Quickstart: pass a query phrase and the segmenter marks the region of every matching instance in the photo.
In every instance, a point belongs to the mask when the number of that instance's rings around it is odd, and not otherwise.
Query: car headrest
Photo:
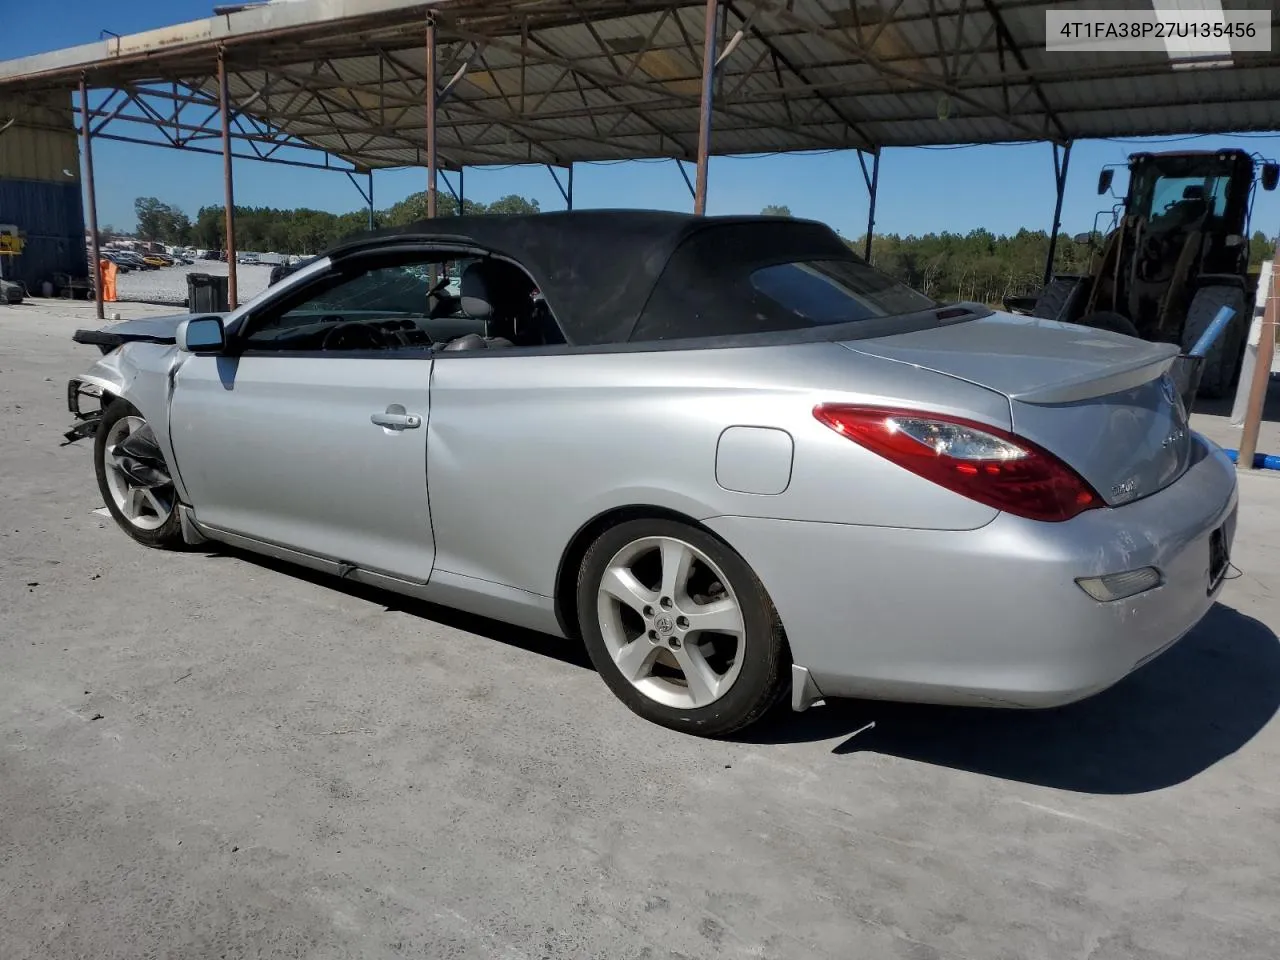
[[[486,321],[493,319],[510,320],[529,303],[533,285],[527,275],[518,267],[505,261],[487,259],[475,261],[467,266],[460,279],[460,297],[462,311],[472,319]]]
[[[1182,199],[1187,200],[1203,200],[1205,197],[1205,190],[1202,184],[1189,185],[1184,188],[1182,195]]]

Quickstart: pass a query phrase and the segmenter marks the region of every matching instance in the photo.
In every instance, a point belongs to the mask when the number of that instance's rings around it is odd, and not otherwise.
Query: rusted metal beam
[[[228,300],[230,309],[235,310],[238,304],[236,249],[234,226],[235,215],[234,184],[231,142],[231,109],[227,75],[225,50],[219,48],[218,57],[219,102],[222,121],[222,137],[224,172],[226,254],[228,269]]]
[[[1273,261],[1270,289],[1261,325],[1260,337],[1237,459],[1237,468],[1243,470],[1253,470],[1258,438],[1271,376],[1271,368],[1274,355],[1277,324],[1280,319],[1280,290],[1276,289],[1280,281],[1280,256]],[[1251,318],[1243,318],[1247,324]]]
[[[437,98],[436,75],[436,25],[434,15],[428,15],[426,23],[425,38],[425,86],[424,93],[426,117],[427,185],[427,219],[434,219],[437,214],[437,139],[436,118]]]
[[[95,278],[94,287],[97,319],[101,320],[105,318],[103,295],[103,278],[100,266],[100,251],[99,247],[94,168],[92,154],[91,119],[87,101],[87,88],[85,76],[81,74],[79,92],[82,116],[81,133],[86,182],[90,239],[90,276]]]
[[[705,215],[708,184],[710,141],[711,136],[714,92],[714,82],[718,33],[717,26],[718,0],[706,0],[702,68],[702,84],[697,155],[697,170],[694,209],[696,215]]]

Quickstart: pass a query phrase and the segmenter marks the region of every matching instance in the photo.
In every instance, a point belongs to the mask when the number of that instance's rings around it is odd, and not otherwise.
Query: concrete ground
[[[359,589],[229,551],[168,554],[138,547],[102,516],[86,442],[62,447],[65,381],[95,356],[67,339],[92,311],[38,302],[0,312],[0,852],[0,955],[7,960],[294,957],[328,958],[975,958],[1113,960],[1274,958],[1280,934],[1280,644],[1275,580],[1280,536],[1280,478],[1244,475],[1235,578],[1205,622],[1170,652],[1104,695],[1059,712],[1015,713],[852,703],[781,715],[741,742],[709,742],[644,724],[613,699],[577,649],[540,636]]]

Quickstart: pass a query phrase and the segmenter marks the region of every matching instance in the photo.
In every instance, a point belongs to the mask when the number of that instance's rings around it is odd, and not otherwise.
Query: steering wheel
[[[321,344],[321,350],[387,349],[387,344],[383,337],[367,325],[357,321],[337,323],[326,332]]]

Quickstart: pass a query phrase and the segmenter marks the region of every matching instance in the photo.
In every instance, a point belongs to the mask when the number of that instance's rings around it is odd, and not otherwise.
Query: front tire
[[[136,541],[147,546],[174,550],[184,545],[177,505],[177,497],[169,469],[151,428],[139,411],[125,400],[116,398],[104,411],[95,434],[94,454],[96,475],[100,491],[108,510],[118,525]]]
[[[778,702],[787,687],[790,657],[780,620],[764,588],[744,560],[718,539],[691,525],[668,520],[646,519],[624,522],[604,532],[589,549],[580,568],[576,601],[584,640],[593,664],[611,690],[636,714],[662,726],[702,736],[724,736],[754,723]]]

